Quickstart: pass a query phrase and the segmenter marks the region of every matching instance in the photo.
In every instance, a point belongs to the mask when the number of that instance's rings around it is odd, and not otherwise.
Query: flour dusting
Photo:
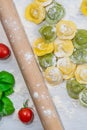
[[[39,96],[38,92],[34,92],[34,93],[33,97],[36,98],[40,97]]]
[[[33,54],[26,52],[24,55],[25,59],[28,63],[29,64],[32,62]]]

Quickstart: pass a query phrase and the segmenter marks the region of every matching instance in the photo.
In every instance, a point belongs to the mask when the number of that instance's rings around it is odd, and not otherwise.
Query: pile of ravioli
[[[77,28],[76,24],[72,21],[66,20],[63,19],[65,15],[65,11],[64,7],[60,4],[53,0],[34,0],[33,2],[26,7],[25,14],[25,18],[30,21],[36,23],[34,24],[39,24],[43,22],[44,21],[43,25],[38,30],[41,36],[34,41],[33,48],[34,53],[36,56],[39,64],[43,72],[43,74],[46,80],[49,84],[53,86],[58,85],[64,81],[65,79],[66,81],[66,86],[69,96],[75,99],[80,99],[81,103],[85,106],[87,106],[87,90],[86,86],[87,82],[87,30],[83,29],[77,29]]]

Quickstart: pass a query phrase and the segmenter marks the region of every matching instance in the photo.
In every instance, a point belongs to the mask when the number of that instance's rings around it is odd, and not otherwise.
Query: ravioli
[[[54,45],[54,54],[58,57],[60,57],[71,56],[73,52],[74,48],[73,44],[71,40],[59,40],[55,42]]]
[[[38,38],[34,43],[33,47],[34,53],[38,56],[42,56],[46,54],[50,54],[49,53],[53,52],[54,48],[54,44],[52,43],[48,43],[50,44],[44,43],[46,42],[42,39],[44,38]]]
[[[50,25],[43,25],[39,30],[40,33],[44,40],[48,43],[53,42],[56,38],[56,31],[55,27],[54,27]]]
[[[50,66],[55,66],[56,64],[56,58],[54,54],[52,53],[48,53],[50,54],[47,54],[43,56],[39,56],[38,58],[40,66],[44,69],[45,69]]]
[[[82,64],[87,63],[87,49],[76,49],[70,57],[71,61],[76,64]]]
[[[57,36],[58,34],[59,39],[65,39],[70,40],[68,39],[73,39],[76,33],[77,29],[77,28],[74,22],[65,20],[61,20],[61,21],[57,23],[56,27],[57,31]]]
[[[75,72],[75,76],[77,81],[82,84],[87,84],[87,64],[81,64],[83,65],[78,65],[76,71]]]
[[[83,15],[87,16],[87,0],[82,0],[81,6],[81,10],[82,14],[85,14]]]
[[[74,75],[75,70],[76,68],[76,64],[72,63],[68,57],[64,57],[64,58],[59,59],[57,63],[57,67],[59,68],[63,75],[64,80],[65,79],[69,79],[73,77]]]
[[[41,4],[40,4],[33,2],[27,6],[25,10],[25,16],[26,20],[28,20],[37,24],[41,23],[45,18],[45,9],[42,5],[41,7]]]
[[[49,67],[45,70],[45,77],[48,82],[53,85],[56,85],[61,83],[63,79],[62,74],[58,68],[53,66]]]
[[[76,34],[73,40],[73,44],[76,49],[81,49],[79,48],[83,49],[81,48],[87,48],[87,30],[83,29],[78,29]]]
[[[53,3],[49,6],[46,8],[46,19],[47,23],[51,24],[55,24],[63,18],[65,14],[65,10],[61,4],[59,4],[55,1],[53,1]]]
[[[68,93],[71,98],[78,99],[79,97],[80,92],[87,86],[83,84],[81,84],[78,82],[77,81],[75,78],[73,78],[66,81],[66,88]]]

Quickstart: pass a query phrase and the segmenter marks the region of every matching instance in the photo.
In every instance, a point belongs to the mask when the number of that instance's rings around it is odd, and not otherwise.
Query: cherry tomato
[[[18,112],[18,116],[21,121],[21,122],[26,123],[24,124],[31,123],[33,121],[34,115],[33,110],[32,112],[31,108],[27,107],[23,108],[21,108]]]
[[[0,59],[5,59],[9,57],[11,53],[10,50],[5,44],[1,43],[0,44]]]

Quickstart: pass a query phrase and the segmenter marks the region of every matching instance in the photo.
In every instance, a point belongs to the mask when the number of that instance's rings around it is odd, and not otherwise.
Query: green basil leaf
[[[4,116],[3,115],[3,104],[1,100],[0,101],[0,117]]]
[[[11,95],[13,92],[14,94],[14,92],[13,88],[11,88],[4,92],[4,95],[7,96]]]
[[[2,108],[3,114],[4,116],[12,114],[15,110],[15,109],[12,102],[9,98],[4,96],[3,98],[2,96],[3,109]]]
[[[0,83],[5,83],[14,85],[15,81],[14,76],[10,73],[6,71],[1,71],[0,74]]]
[[[2,97],[3,93],[4,92],[0,91],[0,100]]]
[[[7,83],[0,83],[0,91],[4,92],[5,91],[6,91],[12,87],[12,85]]]

